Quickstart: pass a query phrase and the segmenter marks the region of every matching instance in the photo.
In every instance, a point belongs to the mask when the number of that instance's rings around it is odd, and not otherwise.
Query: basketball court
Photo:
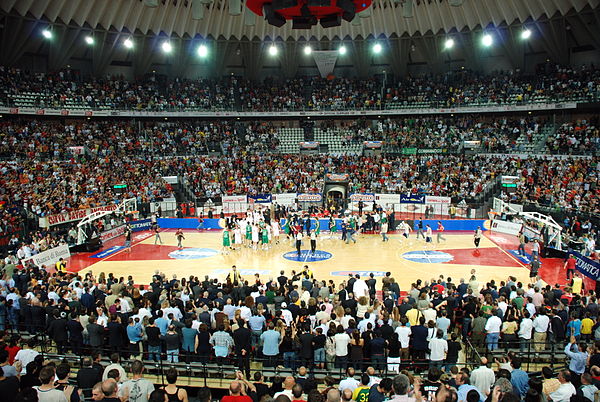
[[[310,253],[309,241],[305,239],[299,258],[292,242],[282,235],[279,244],[270,244],[269,250],[255,250],[243,246],[239,249],[222,253],[222,234],[221,230],[185,231],[184,249],[178,250],[174,229],[165,229],[161,234],[163,244],[155,244],[154,235],[148,231],[135,233],[130,251],[123,248],[122,239],[116,239],[105,244],[102,250],[94,253],[81,253],[71,256],[68,269],[73,272],[113,273],[116,277],[132,275],[136,284],[148,284],[157,269],[169,278],[176,274],[179,279],[193,275],[202,278],[206,275],[224,279],[235,264],[244,278],[253,281],[257,272],[263,281],[277,277],[282,269],[287,275],[293,270],[299,271],[305,263],[313,270],[316,278],[326,280],[333,279],[337,285],[351,273],[363,276],[373,273],[379,279],[389,270],[403,291],[409,289],[411,284],[419,279],[424,281],[444,275],[452,278],[454,284],[463,278],[468,282],[472,268],[476,270],[477,281],[483,286],[489,279],[504,280],[511,274],[524,283],[529,283],[529,271],[526,258],[516,256],[517,239],[513,236],[485,231],[479,249],[474,248],[472,232],[446,232],[444,242],[430,244],[412,234],[408,240],[399,234],[391,233],[389,242],[382,242],[381,235],[369,234],[357,236],[357,243],[346,244],[337,237],[329,239],[329,232],[322,233],[317,243],[317,250],[314,255]],[[541,277],[548,283],[565,283],[565,272],[560,259],[542,259]]]

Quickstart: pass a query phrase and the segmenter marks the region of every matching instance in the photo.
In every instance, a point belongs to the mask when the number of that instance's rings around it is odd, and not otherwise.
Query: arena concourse
[[[220,402],[595,402],[600,398],[599,203],[600,145],[600,2],[596,0],[376,0],[372,1],[256,0],[4,0],[0,10],[0,401]]]

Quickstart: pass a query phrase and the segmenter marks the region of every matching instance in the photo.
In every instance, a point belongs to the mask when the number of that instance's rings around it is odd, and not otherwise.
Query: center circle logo
[[[414,262],[423,263],[442,263],[451,261],[455,258],[450,254],[441,251],[425,250],[421,251],[410,251],[403,254],[402,253],[402,257],[407,260]]]
[[[219,254],[217,250],[212,249],[208,248],[187,248],[185,249],[177,250],[173,251],[168,254],[169,257],[175,259],[198,259],[210,257],[214,256]]]
[[[284,254],[283,257],[288,260],[294,261],[309,262],[315,262],[327,260],[331,258],[332,254],[328,252],[320,250],[315,250],[314,254],[310,250],[301,250],[300,256],[296,251],[292,251]]]

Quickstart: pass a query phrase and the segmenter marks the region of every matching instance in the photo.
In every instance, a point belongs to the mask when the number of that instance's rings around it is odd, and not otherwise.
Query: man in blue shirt
[[[267,358],[266,366],[272,367],[276,365],[277,361],[277,357],[279,353],[279,345],[281,341],[281,334],[274,330],[274,325],[271,321],[268,325],[268,330],[262,333],[260,337],[261,342],[263,347],[263,355]]]
[[[260,337],[264,329],[266,321],[265,317],[261,313],[260,315],[255,307],[253,310],[253,315],[249,318],[248,322],[250,329],[252,332],[252,346],[257,346]]]
[[[529,388],[529,375],[521,369],[520,370],[521,364],[520,358],[514,357],[511,361],[511,366],[513,367],[513,371],[511,373],[511,383],[513,387],[514,393],[518,395],[522,398],[524,398]]]
[[[155,320],[155,324],[159,329],[162,336],[166,334],[168,326],[169,326],[169,320],[165,318],[164,319],[164,314],[162,310],[158,310],[157,314],[158,316],[159,317]]]
[[[585,372],[587,360],[588,359],[587,346],[585,343],[580,343],[578,346],[576,342],[575,336],[571,335],[569,344],[565,348],[564,353],[570,357],[569,370],[571,373],[571,382],[575,388],[579,387],[581,384],[580,379],[581,375]]]
[[[142,337],[142,327],[139,318],[129,318],[129,324],[126,330],[130,345],[129,344],[131,352],[134,357],[141,357],[141,351],[140,349]]]
[[[457,387],[457,396],[458,396],[457,400],[460,402],[467,400],[467,394],[472,390],[476,391],[479,395],[480,399],[480,402],[484,402],[485,398],[478,389],[474,386],[470,384],[470,379],[468,374],[460,372],[455,376],[455,380]]]

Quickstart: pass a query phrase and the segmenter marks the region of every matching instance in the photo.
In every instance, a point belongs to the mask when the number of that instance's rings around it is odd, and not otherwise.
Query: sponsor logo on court
[[[412,251],[402,254],[402,257],[407,260],[414,262],[423,263],[442,263],[451,261],[455,258],[452,255],[444,252],[432,250],[422,250],[420,251]]]
[[[168,254],[169,257],[175,259],[198,259],[211,257],[219,254],[217,250],[206,248],[187,248],[185,249],[177,250],[172,252]]]
[[[91,255],[90,258],[97,258],[101,259],[109,256],[125,248],[124,246],[114,246],[95,254]]]
[[[313,253],[309,250],[301,250],[300,256],[296,251],[285,253],[283,256],[285,259],[293,261],[310,262],[315,262],[327,260],[331,258],[332,254],[328,252],[320,250],[315,250],[315,253]]]
[[[375,278],[376,277],[384,277],[386,273],[387,272],[381,271],[336,271],[329,273],[333,276],[343,276],[354,275],[358,274],[362,277],[367,277],[371,275],[369,274],[373,274]]]
[[[152,236],[152,233],[142,233],[144,234],[139,234],[133,237],[134,240],[139,241],[144,240]]]

